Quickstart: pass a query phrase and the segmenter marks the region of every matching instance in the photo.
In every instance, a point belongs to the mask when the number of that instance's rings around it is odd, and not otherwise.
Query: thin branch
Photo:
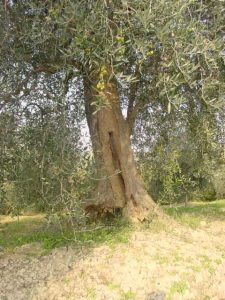
[[[57,69],[50,66],[47,66],[41,65],[39,66],[32,71],[35,73],[39,73],[43,72],[46,73],[53,74],[57,72]]]
[[[133,126],[134,122],[139,108],[138,107],[139,105],[136,100],[137,92],[139,85],[140,76],[141,76],[138,66],[136,64],[135,77],[136,79],[137,77],[137,81],[131,83],[130,90],[128,106],[127,111],[127,122],[131,133]],[[136,105],[135,103],[136,101]]]
[[[7,9],[7,0],[2,0],[3,5],[5,10]]]
[[[127,121],[130,132],[131,135],[133,128],[137,115],[141,109],[145,106],[145,103],[140,101],[136,101],[136,103],[133,108],[129,115],[129,118],[127,118]]]

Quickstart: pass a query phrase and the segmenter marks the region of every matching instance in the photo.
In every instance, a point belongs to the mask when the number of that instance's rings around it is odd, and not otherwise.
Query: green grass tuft
[[[126,292],[122,292],[122,298],[123,300],[127,300],[134,299],[136,294],[135,292],[134,294],[134,292],[130,290]]]
[[[173,299],[175,294],[178,294],[176,293],[183,295],[188,288],[188,284],[187,281],[183,280],[179,280],[181,281],[177,281],[172,284],[169,290],[169,292],[167,298],[168,300],[172,300]]]

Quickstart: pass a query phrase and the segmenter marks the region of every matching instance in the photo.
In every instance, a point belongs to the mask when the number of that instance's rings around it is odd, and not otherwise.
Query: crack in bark
[[[125,182],[122,173],[121,163],[119,157],[119,156],[117,152],[116,146],[114,138],[113,131],[109,131],[109,143],[112,155],[112,159],[115,170],[117,170],[121,172],[117,175],[120,179],[121,184],[125,197],[125,203],[127,202],[126,195],[125,190],[126,192]]]
[[[130,195],[131,201],[132,201],[134,206],[137,207],[138,205],[135,199],[133,194]]]

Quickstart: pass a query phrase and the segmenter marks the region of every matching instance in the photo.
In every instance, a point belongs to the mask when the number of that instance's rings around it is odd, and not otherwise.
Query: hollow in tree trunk
[[[87,205],[87,211],[93,209],[99,213],[114,212],[121,211],[123,215],[134,221],[141,221],[156,213],[156,205],[148,194],[144,187],[143,183],[137,172],[136,168],[130,140],[130,130],[128,122],[124,118],[121,111],[120,102],[116,85],[113,82],[105,84],[104,89],[99,92],[96,91],[88,80],[84,80],[84,90],[86,106],[86,113],[94,154],[98,169],[97,176],[97,190],[94,202]],[[103,98],[105,105],[96,111],[95,102],[98,96]]]

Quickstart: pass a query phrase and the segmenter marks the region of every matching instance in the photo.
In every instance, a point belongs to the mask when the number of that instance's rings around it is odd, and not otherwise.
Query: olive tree
[[[134,129],[135,122],[149,104],[159,101],[167,102],[168,114],[173,106],[180,110],[181,103],[191,103],[195,106],[203,105],[214,108],[224,104],[224,1],[212,2],[214,1],[178,0],[143,1],[131,0],[87,0],[58,0],[34,1],[36,0],[5,1],[1,8],[1,23],[0,36],[2,41],[1,46],[2,81],[5,101],[11,101],[11,96],[15,90],[9,91],[7,79],[12,74],[17,73],[17,86],[22,90],[24,85],[29,88],[29,80],[37,78],[44,72],[50,76],[61,74],[65,83],[65,93],[69,92],[74,76],[80,79],[87,121],[98,171],[96,175],[98,179],[94,201],[86,204],[87,209],[104,213],[108,211],[120,211],[133,220],[142,220],[155,210],[155,204],[146,191],[136,169],[130,138]]]

